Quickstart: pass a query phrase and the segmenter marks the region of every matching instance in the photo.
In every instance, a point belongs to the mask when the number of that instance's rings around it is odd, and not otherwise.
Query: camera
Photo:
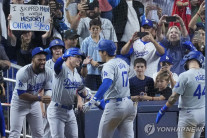
[[[175,16],[167,16],[166,18],[166,22],[176,22],[177,17]]]
[[[147,36],[145,35],[149,35],[149,33],[147,32],[139,32],[138,31],[137,36],[141,38],[142,37]]]

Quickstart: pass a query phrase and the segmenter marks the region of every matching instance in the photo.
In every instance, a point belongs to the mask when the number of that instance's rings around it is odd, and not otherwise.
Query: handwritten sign
[[[15,4],[11,4],[10,11],[11,16],[10,27],[11,30],[19,30],[36,31],[49,31],[50,27],[50,10],[49,6],[37,5],[27,5]]]

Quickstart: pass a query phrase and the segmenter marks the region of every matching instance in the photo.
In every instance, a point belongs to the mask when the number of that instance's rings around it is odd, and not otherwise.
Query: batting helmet
[[[113,41],[104,39],[102,40],[98,43],[98,48],[96,48],[100,51],[106,51],[107,52],[109,56],[114,56],[116,53],[116,46]]]
[[[184,65],[185,70],[188,70],[187,64],[186,63],[190,60],[194,59],[198,61],[200,67],[202,67],[202,65],[204,61],[204,57],[202,53],[198,51],[192,51],[190,52],[186,55],[184,56],[182,62],[181,60],[181,65]]]
[[[63,58],[72,57],[76,56],[74,55],[79,55],[83,57],[83,54],[79,48],[73,47],[75,48],[70,48],[66,50],[63,56]]]
[[[50,51],[52,47],[56,46],[60,46],[64,48],[65,48],[65,46],[64,42],[60,39],[55,39],[51,41],[49,45],[49,47]]]

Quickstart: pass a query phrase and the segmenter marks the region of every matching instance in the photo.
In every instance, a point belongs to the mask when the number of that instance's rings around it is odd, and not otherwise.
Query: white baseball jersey
[[[21,93],[27,92],[25,93],[29,93],[33,95],[38,95],[41,90],[50,91],[51,91],[52,83],[52,74],[51,69],[50,69],[47,67],[45,67],[45,71],[41,73],[37,74],[34,73],[32,68],[32,64],[30,64],[23,67],[17,72],[16,77],[16,83],[12,98],[12,100],[17,101],[21,101],[18,103],[32,103],[30,102],[25,100],[19,99],[19,97],[17,91],[18,90],[23,92]]]
[[[55,62],[51,59],[47,61],[46,62],[45,66],[49,67],[53,72],[54,70],[54,68]]]
[[[129,65],[123,60],[119,58],[115,58],[108,61],[108,62],[104,64],[102,71],[102,79],[106,79],[107,78],[113,80],[113,82],[111,86],[106,92],[104,95],[104,99],[107,100],[105,99],[121,98],[125,97],[130,96],[129,82],[128,77]]]
[[[62,66],[61,72],[58,75],[56,74],[53,75],[53,82],[52,97],[52,101],[59,103],[63,105],[69,106],[74,104],[74,99],[76,96],[76,90],[82,83],[82,79],[77,71],[76,67],[73,72],[66,66],[65,61]]]
[[[174,88],[173,87],[173,92],[175,92],[181,95],[179,98],[179,103],[178,107],[180,108],[189,109],[196,109],[200,108],[205,107],[205,70],[201,68],[199,69],[198,69],[193,68],[189,70],[180,74],[179,77],[179,78]]]
[[[148,43],[141,41],[143,40],[139,39],[135,41],[133,45],[133,49],[134,51],[130,57],[131,61],[130,63],[130,67],[129,78],[133,77],[135,76],[134,65],[134,60],[138,58],[144,58],[147,62],[147,68],[145,72],[145,75],[151,77],[153,77],[153,73],[157,72],[158,65],[160,57],[158,56],[156,52],[157,52],[155,47],[153,43],[151,42],[146,42]]]

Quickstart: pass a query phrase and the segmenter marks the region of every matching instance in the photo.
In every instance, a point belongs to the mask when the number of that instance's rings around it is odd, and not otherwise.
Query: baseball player
[[[49,120],[51,134],[53,138],[78,138],[78,130],[76,118],[73,109],[74,100],[76,96],[76,89],[82,85],[82,80],[76,69],[80,64],[82,60],[82,54],[79,48],[69,48],[63,55],[62,57],[58,58],[55,64],[54,69],[55,72],[53,78],[52,100],[48,107],[47,112],[48,122]]]
[[[105,103],[106,103],[105,107],[100,123],[99,127],[98,138],[112,138],[115,130],[116,128],[118,129],[120,133],[120,137],[129,138],[134,138],[133,125],[133,121],[135,117],[136,113],[134,108],[133,103],[130,97],[130,93],[128,76],[129,66],[125,61],[120,58],[115,58],[116,47],[114,43],[110,40],[106,40],[104,39],[99,42],[98,47],[99,53],[101,57],[103,62],[106,62],[102,70],[102,77],[103,81],[97,92],[93,98],[88,102],[84,104],[83,109],[84,112],[88,111],[93,105],[97,103],[97,100],[101,99],[102,96],[104,96]]]
[[[156,122],[157,124],[161,118],[164,114],[166,110],[174,104],[178,99],[179,97],[179,102],[178,106],[180,109],[179,113],[178,130],[178,138],[200,138],[201,130],[202,132],[201,128],[204,127],[205,123],[205,70],[201,68],[202,64],[204,61],[204,56],[198,51],[192,51],[185,55],[181,63],[182,63],[187,71],[179,75],[179,78],[176,84],[173,89],[173,93],[172,94],[165,105],[161,108],[157,115]]]
[[[65,46],[64,47],[64,42],[60,39],[55,39],[50,42],[49,48],[52,54],[52,59],[51,59],[46,62],[46,66],[50,68],[52,71],[53,73],[55,63],[58,58],[61,57],[64,52]],[[41,104],[42,112],[43,116],[43,120],[44,134],[44,138],[51,138],[50,128],[49,123],[47,119],[46,113],[47,111],[48,104],[42,104],[42,102],[40,102]],[[44,94],[50,96],[52,95],[52,91],[51,93],[46,93]]]
[[[43,127],[41,110],[39,101],[42,101],[44,103],[49,103],[51,99],[49,96],[38,96],[39,92],[40,92],[44,89],[45,92],[50,92],[51,90],[52,82],[51,84],[52,76],[51,70],[47,67],[45,67],[46,58],[45,54],[46,54],[41,47],[36,47],[36,48],[32,50],[32,63],[27,65],[23,67],[17,72],[16,79],[16,85],[14,90],[13,93],[11,104],[10,115],[10,121],[11,131],[9,137],[10,138],[19,138],[21,133],[24,118],[26,117],[27,120],[30,126],[32,135],[33,138],[42,138],[43,136]]]

